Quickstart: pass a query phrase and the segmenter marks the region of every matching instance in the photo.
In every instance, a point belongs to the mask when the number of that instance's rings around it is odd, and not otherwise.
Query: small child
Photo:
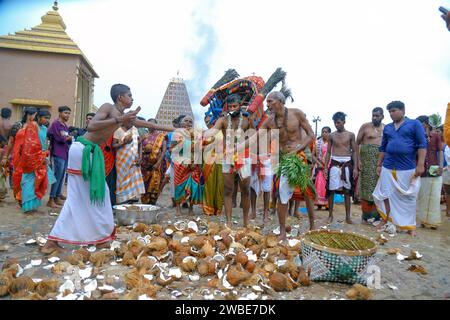
[[[6,171],[4,167],[0,166],[0,201],[3,201],[5,198],[7,193],[6,176]],[[6,151],[6,147],[7,141],[4,136],[0,135],[0,163]]]

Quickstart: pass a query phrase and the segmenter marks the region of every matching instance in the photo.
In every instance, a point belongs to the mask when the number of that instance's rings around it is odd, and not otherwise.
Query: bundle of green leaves
[[[296,154],[285,154],[280,156],[280,161],[276,170],[277,178],[281,177],[281,175],[285,175],[287,177],[289,184],[292,188],[299,187],[302,192],[305,192],[309,186],[316,196],[315,188],[310,178],[310,166],[302,161]]]

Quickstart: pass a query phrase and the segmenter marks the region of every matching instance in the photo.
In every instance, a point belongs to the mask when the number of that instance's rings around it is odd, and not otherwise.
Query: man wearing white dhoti
[[[124,114],[124,110],[131,107],[133,100],[129,87],[122,84],[116,84],[111,87],[111,95],[114,105],[107,103],[103,104],[87,127],[87,133],[83,136],[78,138],[69,151],[68,167],[69,174],[67,199],[55,224],[49,235],[46,245],[40,250],[44,253],[51,253],[58,249],[58,242],[80,245],[97,244],[105,244],[114,238],[114,221],[109,192],[105,179],[105,169],[103,155],[99,145],[107,141],[119,126],[133,124],[139,127],[146,127],[168,131],[174,128],[159,125],[136,119],[136,115],[140,111],[140,107],[133,111]]]
[[[391,222],[401,230],[407,230],[411,235],[415,236],[416,222],[416,208],[417,196],[420,189],[420,177],[424,171],[424,166],[427,144],[424,129],[419,121],[410,119],[405,116],[405,105],[399,101],[393,101],[386,106],[393,122],[385,126],[377,165],[377,173],[380,177],[373,193],[374,201],[383,220],[379,226],[379,230],[383,228],[387,221]],[[416,163],[416,155],[418,155],[418,159]]]

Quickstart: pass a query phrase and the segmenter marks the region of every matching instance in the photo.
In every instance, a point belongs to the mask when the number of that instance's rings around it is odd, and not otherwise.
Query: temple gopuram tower
[[[176,118],[182,114],[191,116],[194,119],[189,97],[186,86],[182,78],[172,78],[169,83],[158,111],[156,117],[158,124],[167,125],[172,125],[172,120]]]
[[[86,113],[96,110],[93,104],[94,80],[98,76],[91,64],[77,45],[65,32],[66,26],[58,11],[58,4],[56,0],[51,11],[47,12],[41,19],[42,23],[35,27],[4,36],[0,36],[0,107],[9,107],[13,110],[12,119],[17,120],[21,118],[23,107],[32,106],[39,108],[48,108],[52,115],[52,119],[57,118],[59,106],[65,105],[71,108],[71,117],[69,123],[78,127],[83,127]]]

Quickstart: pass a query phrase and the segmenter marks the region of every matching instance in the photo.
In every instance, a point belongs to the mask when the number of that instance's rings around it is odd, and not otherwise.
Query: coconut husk
[[[268,235],[265,240],[265,244],[267,248],[273,248],[277,246],[279,241],[278,242],[278,238],[274,235]]]
[[[226,235],[222,236],[222,240],[221,240],[225,245],[228,249],[233,242],[233,239],[232,238],[229,234],[224,234]]]
[[[113,254],[111,251],[98,251],[100,252],[95,252],[90,255],[89,261],[97,267],[102,267],[105,263],[109,261]]]
[[[4,269],[4,270],[1,272],[5,274],[7,273],[13,277],[16,277],[19,271],[19,264],[15,264],[17,263],[10,265],[9,266],[9,267]]]
[[[146,232],[146,234],[149,234],[155,236],[159,236],[164,233],[164,227],[158,224],[154,224],[149,226],[150,227]]]
[[[226,244],[222,241],[218,241],[217,243],[216,241],[216,247],[218,252],[224,252],[228,249],[227,248]]]
[[[103,294],[102,299],[107,300],[118,300],[120,297],[121,296],[117,293],[114,292],[111,292]]]
[[[213,275],[210,272],[210,265],[208,261],[204,259],[202,259],[198,261],[197,268],[198,273],[202,276]]]
[[[145,249],[145,245],[140,241],[136,239],[132,239],[127,245],[128,249],[127,251],[131,252],[133,254],[134,258],[137,258],[141,252]]]
[[[275,272],[277,270],[277,266],[273,263],[269,262],[265,262],[267,263],[264,263],[263,268],[266,272],[271,273]]]
[[[283,274],[278,272],[274,272],[269,278],[269,284],[274,290],[278,292],[285,291],[291,291],[293,290],[293,286],[292,282],[287,276]]]
[[[215,251],[213,247],[209,241],[206,241],[206,242],[203,246],[201,250],[205,257],[210,257],[214,255],[215,253]]]
[[[253,261],[249,261],[245,264],[245,268],[248,272],[253,273],[256,267],[256,263]]]
[[[146,245],[146,249],[152,251],[160,251],[165,250],[168,248],[168,244],[165,238],[159,237],[153,237],[151,240],[150,244]]]
[[[399,248],[389,248],[391,249],[387,249],[386,252],[388,254],[392,255],[397,254],[401,252],[401,249]]]
[[[208,230],[207,234],[211,236],[218,235],[220,231],[220,225],[218,223],[214,222],[209,222],[208,225]]]
[[[248,256],[243,252],[241,251],[237,253],[235,257],[235,261],[236,263],[240,263],[241,265],[245,265],[248,261]]]
[[[250,250],[255,254],[258,256],[260,256],[263,249],[263,245],[259,244],[260,245],[255,245],[249,246],[249,250]]]
[[[252,276],[249,272],[242,270],[241,271],[239,267],[231,266],[227,273],[227,281],[233,286],[237,286],[244,281],[250,278]]]
[[[35,284],[31,278],[26,276],[21,276],[13,280],[9,287],[9,291],[10,295],[14,298],[18,298],[26,296],[26,295],[34,289],[36,285]]]
[[[170,285],[172,282],[176,280],[176,278],[174,276],[161,278],[161,273],[160,275],[156,277],[156,280],[157,284],[163,287]]]
[[[83,258],[83,262],[85,262],[89,261],[91,254],[86,248],[81,248],[77,250],[74,252],[80,254]]]
[[[218,288],[220,285],[220,279],[216,277],[217,278],[214,278],[208,281],[208,287],[211,288]]]
[[[83,262],[83,256],[79,253],[75,252],[66,257],[66,261],[70,263],[71,265],[80,266],[84,265]]]
[[[197,266],[197,259],[193,258],[195,257],[186,256],[182,261],[180,265],[183,271],[187,272],[191,272],[196,270]]]
[[[246,232],[244,231],[238,231],[235,236],[235,241],[238,242],[243,238],[246,236]]]
[[[310,286],[312,283],[310,276],[311,274],[311,267],[309,267],[307,273],[302,266],[298,268],[298,274],[297,281],[300,285],[305,286]]]
[[[264,236],[254,231],[250,231],[247,235],[248,238],[252,239],[255,243],[256,244],[262,244],[264,241]]]
[[[9,294],[9,289],[11,284],[14,279],[13,275],[9,272],[2,272],[0,275],[0,297],[5,296]]]
[[[123,300],[138,300],[139,296],[139,292],[138,288],[133,288],[133,289],[128,292],[128,293],[123,296]]]
[[[285,255],[283,256],[287,257],[289,253],[289,249],[286,246],[282,245],[278,245],[279,250],[280,254]]]
[[[250,277],[243,282],[242,281],[242,285],[247,286],[253,286],[258,284],[260,280],[260,275],[258,273],[254,273],[250,275]]]
[[[417,265],[409,265],[411,266],[407,269],[408,271],[420,273],[424,275],[428,274],[428,272],[423,266]]]
[[[124,243],[122,243],[116,253],[118,257],[122,258],[128,250],[128,246]]]
[[[121,263],[126,266],[133,266],[137,263],[136,262],[134,255],[131,251],[127,251],[123,257]]]
[[[355,300],[368,300],[371,298],[372,294],[372,290],[360,284],[354,284],[353,287],[346,292],[346,296],[350,299]]]
[[[127,273],[126,273],[124,278],[127,288],[127,289],[131,289],[139,287],[140,282],[143,277],[140,275],[137,269],[133,269],[133,270]]]
[[[50,293],[58,292],[57,291],[59,287],[59,281],[55,279],[52,279],[48,280],[43,280],[36,285],[35,291],[42,297],[45,297]]]
[[[45,300],[45,297],[42,297],[42,296],[35,292],[36,293],[29,294],[23,297],[18,299],[19,300],[25,300],[36,301]]]
[[[14,265],[18,265],[19,264],[19,260],[16,258],[11,258],[9,259],[8,259],[4,262],[2,266],[2,270],[8,269]]]
[[[155,263],[154,261],[145,256],[141,256],[136,262],[136,267],[140,273],[144,273],[145,275],[145,272],[152,269]]]
[[[54,273],[60,275],[64,274],[66,272],[68,264],[70,267],[70,263],[69,263],[66,261],[62,262],[60,262],[54,265],[51,270]]]
[[[143,233],[148,232],[146,231],[150,229],[150,227],[149,226],[143,223],[140,223],[140,222],[136,224],[133,229],[134,232]]]
[[[194,247],[198,250],[201,249],[209,238],[210,237],[206,236],[202,235],[204,236],[198,236],[194,237],[189,240],[189,244]]]

